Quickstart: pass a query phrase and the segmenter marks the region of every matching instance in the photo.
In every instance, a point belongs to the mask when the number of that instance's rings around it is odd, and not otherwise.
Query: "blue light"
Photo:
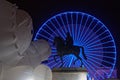
[[[117,55],[115,42],[113,37],[108,28],[99,20],[93,16],[86,13],[73,11],[67,11],[69,12],[64,12],[56,15],[47,20],[43,25],[41,25],[34,38],[34,40],[40,39],[44,39],[48,41],[50,44],[52,51],[51,55],[48,60],[50,62],[45,65],[47,65],[51,68],[57,67],[57,68],[61,66],[62,64],[60,59],[58,56],[57,59],[58,63],[55,62],[53,58],[54,55],[57,54],[56,48],[51,44],[53,44],[53,40],[55,36],[61,36],[65,41],[66,36],[66,32],[69,32],[71,36],[72,36],[74,41],[74,45],[79,46],[83,46],[85,51],[85,55],[86,55],[88,59],[86,61],[82,56],[80,51],[80,57],[81,57],[85,68],[88,70],[89,74],[95,78],[95,80],[102,80],[105,78],[104,75],[97,72],[99,67],[100,69],[102,65],[102,67],[106,68],[110,67],[109,71],[107,72],[106,73],[103,69],[102,72],[107,74],[107,77],[110,77],[114,69],[116,62],[116,55]],[[63,57],[63,61],[64,63],[63,67],[80,67],[81,61],[78,60],[75,65],[73,63],[76,58],[74,55],[68,55]],[[100,76],[97,76],[98,75]]]

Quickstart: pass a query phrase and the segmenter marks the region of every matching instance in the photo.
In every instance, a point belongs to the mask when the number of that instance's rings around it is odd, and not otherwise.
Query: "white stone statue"
[[[31,32],[33,29],[32,20],[28,13],[24,11],[17,8],[18,7],[4,0],[0,0],[0,61],[1,61],[6,64],[11,65],[15,65],[19,60],[23,58],[23,56],[21,56],[29,46],[32,38],[33,34],[31,34]]]
[[[20,63],[16,64],[20,66],[21,65],[29,65],[33,67],[35,67],[39,65],[42,61],[47,60],[51,53],[51,49],[48,42],[42,39],[36,41],[32,41],[29,47],[26,51],[23,56],[25,56],[18,62]]]
[[[23,66],[18,66],[7,69],[3,75],[3,80],[33,80],[33,68],[30,66],[25,65]]]
[[[39,77],[42,80],[52,80],[52,73],[50,69],[46,66],[41,64],[40,66],[41,61],[46,60],[49,56],[51,52],[51,50],[49,45],[47,41],[40,39],[42,40],[33,41],[31,42],[33,35],[32,33],[31,33],[33,29],[32,20],[28,13],[23,10],[18,9],[17,6],[10,3],[5,0],[0,0],[0,80],[38,80]]]
[[[40,65],[39,65],[34,68],[28,65],[26,65],[18,66],[6,69],[4,72],[1,80],[52,80],[52,72],[50,68],[47,66],[42,64]]]
[[[42,64],[40,65],[39,65],[35,68],[33,72],[34,78],[34,80],[52,80],[52,72],[50,68],[47,66]]]

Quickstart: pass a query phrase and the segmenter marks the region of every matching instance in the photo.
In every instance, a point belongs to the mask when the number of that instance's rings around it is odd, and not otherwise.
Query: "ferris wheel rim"
[[[75,11],[69,11],[65,12],[62,12],[48,19],[47,18],[47,22],[46,20],[42,25],[41,27],[40,25],[40,27],[36,33],[34,39],[34,40],[38,40],[36,39],[37,35],[38,33],[39,35],[39,33],[42,29],[46,23],[47,23],[53,19],[58,16],[60,16],[64,14],[70,13],[74,13],[85,14],[94,18],[104,25],[104,27],[108,30],[109,34],[113,41],[115,48],[115,58],[113,66],[113,70],[112,68],[110,75],[109,73],[109,77],[110,77],[112,73],[114,68],[115,68],[116,60],[117,53],[116,50],[116,46],[115,41],[110,31],[100,20],[93,16],[89,14],[83,12]]]

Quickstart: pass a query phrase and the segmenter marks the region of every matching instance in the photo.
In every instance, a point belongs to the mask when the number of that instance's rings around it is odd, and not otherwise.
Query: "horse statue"
[[[61,60],[62,64],[62,67],[64,63],[63,62],[63,57],[62,59],[63,56],[73,54],[75,56],[76,56],[77,59],[74,61],[74,65],[76,61],[79,60],[81,61],[81,67],[83,64],[81,57],[78,55],[80,55],[80,51],[82,48],[82,54],[85,60],[86,59],[87,59],[84,52],[84,48],[81,46],[77,46],[73,45],[73,41],[70,40],[72,39],[69,34],[67,34],[66,42],[66,44],[64,39],[60,37],[56,37],[55,36],[53,45],[56,47],[57,53],[58,54],[54,55],[54,59],[56,63],[57,62],[56,59],[57,56],[59,56]]]

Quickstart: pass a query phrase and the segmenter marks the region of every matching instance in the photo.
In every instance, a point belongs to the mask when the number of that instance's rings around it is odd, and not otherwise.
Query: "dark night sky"
[[[115,40],[117,48],[117,52],[118,56],[116,56],[120,58],[120,48],[119,50],[120,46],[120,21],[119,23],[120,19],[120,3],[116,0],[98,0],[100,1],[96,0],[67,0],[61,1],[63,0],[47,0],[49,1],[45,0],[7,0],[17,4],[17,6],[21,9],[23,9],[28,12],[31,16],[32,17],[35,31],[36,31],[39,25],[43,25],[41,24],[43,23],[48,19],[54,15],[60,12],[69,11],[74,11],[72,10],[85,12],[94,16],[103,22],[108,28],[111,32]],[[118,60],[117,63],[119,63],[118,66],[120,66],[120,60],[120,59],[116,59]]]

